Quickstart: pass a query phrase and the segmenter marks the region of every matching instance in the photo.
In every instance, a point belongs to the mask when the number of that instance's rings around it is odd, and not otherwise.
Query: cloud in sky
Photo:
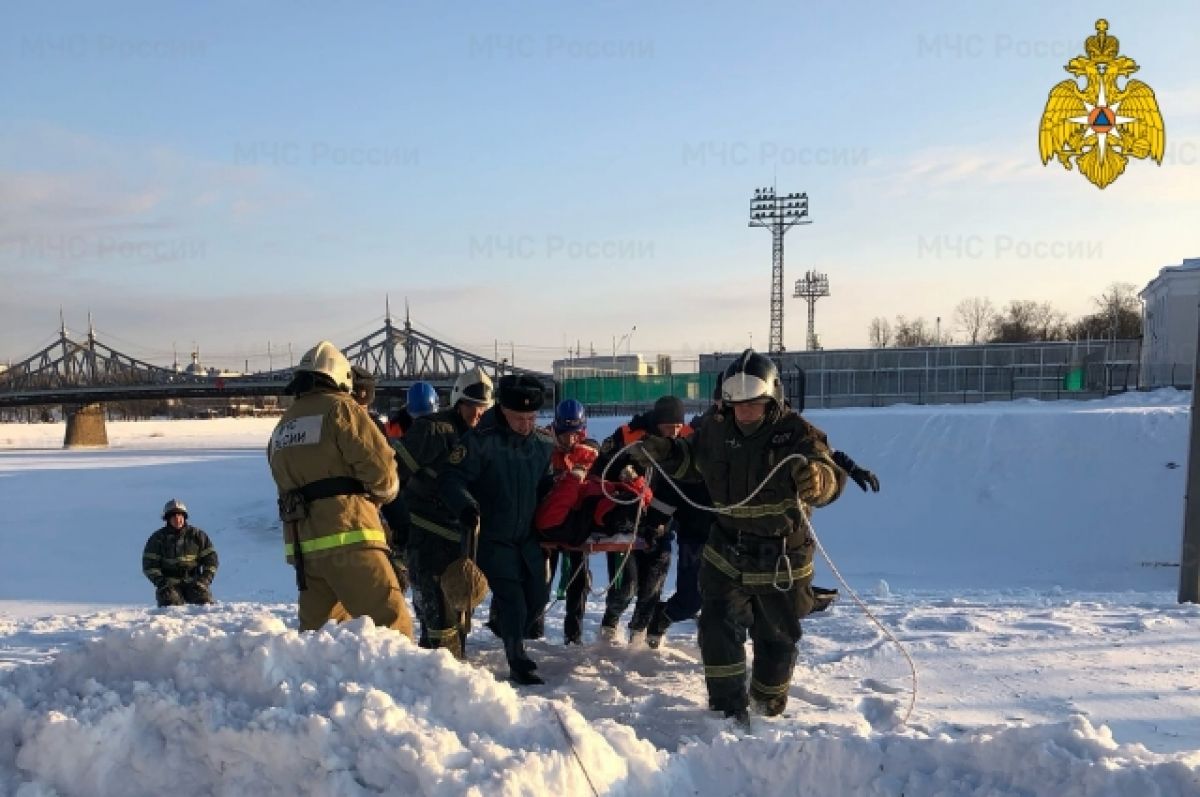
[[[219,32],[181,8],[109,21],[130,41],[205,41],[211,46],[172,51],[168,62],[137,52],[0,53],[24,77],[0,121],[0,358],[16,357],[57,325],[58,304],[77,318],[93,308],[101,326],[118,323],[125,337],[162,350],[169,336],[198,340],[211,352],[257,351],[265,339],[307,341],[315,330],[353,330],[410,296],[414,317],[461,346],[513,341],[545,360],[577,341],[603,350],[636,323],[635,342],[647,353],[766,345],[771,271],[770,237],[745,227],[746,199],[757,184],[810,192],[814,224],[788,234],[785,253],[785,342],[802,346],[806,308],[790,295],[795,278],[810,268],[829,273],[833,294],[817,303],[817,328],[826,347],[863,345],[872,316],[948,317],[963,296],[1049,300],[1075,315],[1112,281],[1145,282],[1163,265],[1200,254],[1188,220],[1200,198],[1200,87],[1191,78],[1192,42],[1176,36],[1198,20],[1187,3],[1119,25],[1123,43],[1139,58],[1168,118],[1167,159],[1161,168],[1137,162],[1105,193],[1037,156],[1036,122],[1065,57],[999,41],[1060,42],[1073,54],[1093,23],[1069,8],[1033,15],[1038,7],[823,10],[810,20],[786,4],[760,19],[731,10],[680,16],[671,4],[612,17],[595,11],[517,19],[499,6],[454,19],[431,9],[379,10],[370,26],[350,16],[321,25],[308,14],[294,17],[279,41],[262,39],[251,19],[277,11],[248,10],[244,26]],[[86,34],[105,26],[83,8],[63,21],[29,10],[23,30]],[[599,49],[512,46],[554,35],[591,42],[649,41],[636,60]],[[752,77],[768,67],[798,80],[784,93]],[[156,111],[133,119],[129,107]],[[791,21],[814,24],[793,34]]]

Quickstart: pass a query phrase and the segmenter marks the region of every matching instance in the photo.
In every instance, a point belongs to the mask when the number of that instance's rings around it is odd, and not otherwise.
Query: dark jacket
[[[628,451],[618,457],[618,452],[627,445],[647,435],[657,435],[657,428],[653,421],[653,412],[649,411],[635,416],[627,423],[618,428],[601,443],[599,455],[595,461],[590,472],[598,478],[607,470],[607,479],[618,480],[621,470],[627,466],[632,466],[639,475],[645,475],[647,468],[631,462]]]
[[[623,468],[629,466],[640,476],[646,477],[652,487],[654,500],[643,517],[643,527],[657,528],[673,518],[689,541],[702,541],[706,539],[709,527],[709,513],[691,508],[683,498],[681,493],[703,506],[710,505],[702,482],[673,486],[656,474],[649,475],[650,468],[633,462],[628,453],[617,455],[624,447],[647,436],[660,436],[651,410],[634,417],[616,430],[601,445],[601,452],[589,473],[598,479],[607,470],[607,479],[617,481]],[[684,435],[692,434],[691,427],[685,427]]]
[[[188,525],[177,531],[167,524],[152,534],[146,543],[142,558],[144,575],[158,588],[186,582],[197,582],[210,585],[215,577],[219,564],[217,554],[208,535],[201,529]]]
[[[461,540],[461,531],[456,514],[449,509],[441,498],[438,481],[439,477],[446,467],[451,452],[458,446],[463,435],[470,430],[458,409],[448,408],[416,420],[402,439],[394,442],[398,472],[403,486],[402,495],[409,512],[412,526],[412,539],[431,533],[452,541]]]
[[[836,480],[836,490],[819,504],[824,505],[836,499],[845,483],[846,474],[832,462],[825,434],[796,413],[789,410],[771,410],[762,424],[748,437],[737,427],[733,413],[714,413],[691,438],[675,441],[675,464],[678,468],[680,453],[691,470],[702,477],[715,506],[729,506],[745,500],[786,456],[797,453],[829,469]],[[804,527],[800,515],[803,506],[797,497],[796,478],[799,460],[794,460],[776,471],[749,504],[732,514],[715,515],[716,528],[731,538],[740,533],[775,539],[791,537]]]
[[[520,579],[522,558],[531,571],[540,575],[544,568],[542,553],[533,529],[533,516],[539,500],[539,490],[548,487],[553,439],[540,428],[522,438],[508,426],[499,407],[493,407],[484,416],[476,428],[466,433],[448,458],[448,465],[439,477],[441,498],[457,518],[468,505],[476,504],[481,518],[478,563],[488,577]]]

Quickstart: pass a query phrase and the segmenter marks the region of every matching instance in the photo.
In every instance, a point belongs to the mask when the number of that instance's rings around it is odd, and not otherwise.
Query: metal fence
[[[1056,342],[794,352],[773,356],[780,368],[786,395],[796,407],[884,406],[901,403],[922,404],[972,403],[1027,398],[1044,400],[1094,398],[1125,391],[1170,386],[1189,389],[1193,371],[1181,364],[1140,364],[1140,340]],[[736,357],[736,353],[701,355],[698,374],[608,377],[568,380],[563,383],[563,396],[578,398],[594,413],[631,414],[649,406],[659,395],[676,394],[694,411],[706,407],[718,374]]]
[[[709,405],[717,377],[717,373],[685,373],[683,374],[640,375],[629,374],[607,377],[570,378],[562,381],[559,393],[561,398],[575,398],[584,404],[592,414],[633,414],[649,407],[661,396],[673,395],[681,399],[688,411],[700,411]]]

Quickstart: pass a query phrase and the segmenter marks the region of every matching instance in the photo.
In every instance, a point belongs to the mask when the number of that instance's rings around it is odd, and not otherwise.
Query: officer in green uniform
[[[702,603],[698,634],[711,708],[746,722],[751,698],[758,712],[771,717],[784,711],[801,633],[800,620],[813,609],[812,566],[814,543],[801,516],[838,498],[847,476],[833,463],[824,433],[784,406],[782,388],[776,366],[767,358],[748,349],[726,371],[722,386],[723,409],[714,413],[691,438],[647,438],[632,456],[657,459],[674,479],[702,477],[716,507],[729,509],[714,516],[699,575]],[[745,648],[747,631],[753,643],[754,659],[747,695]],[[747,504],[733,508],[752,494],[766,478],[764,486]],[[768,477],[774,467],[792,454],[799,454]]]
[[[488,411],[477,427],[463,436],[461,444],[448,458],[449,466],[441,473],[440,488],[443,500],[459,518],[463,529],[470,530],[479,525],[478,563],[491,589],[498,633],[504,643],[512,680],[520,684],[544,684],[523,645],[533,619],[541,613],[548,600],[544,556],[531,524],[544,478],[548,484],[554,440],[537,426],[537,413],[544,403],[542,383],[530,376],[509,374],[500,379],[497,390],[499,405]]]

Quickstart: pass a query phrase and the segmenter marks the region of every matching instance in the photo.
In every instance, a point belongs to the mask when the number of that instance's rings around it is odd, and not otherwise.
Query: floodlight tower
[[[810,351],[816,349],[815,316],[815,305],[818,298],[830,296],[829,282],[826,274],[808,270],[803,278],[795,282],[794,298],[804,298],[808,305],[808,321],[806,349]]]
[[[808,198],[806,193],[792,193],[778,196],[774,187],[756,189],[751,201],[749,227],[766,227],[771,230],[773,242],[772,256],[773,260],[771,302],[770,329],[768,351],[773,354],[783,352],[783,239],[786,232],[797,224],[809,224],[808,213]]]

